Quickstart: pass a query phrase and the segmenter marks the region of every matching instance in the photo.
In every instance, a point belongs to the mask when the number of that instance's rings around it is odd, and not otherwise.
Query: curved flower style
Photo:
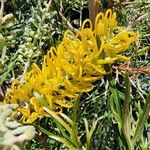
[[[23,117],[23,122],[32,122],[38,118],[47,115],[41,106],[45,106],[58,113],[62,111],[62,108],[69,108],[73,107],[73,101],[80,93],[84,92],[88,92],[92,90],[94,86],[93,82],[103,78],[104,75],[108,73],[103,66],[106,64],[111,64],[118,60],[126,61],[130,59],[120,54],[129,48],[130,44],[137,40],[137,36],[133,31],[128,31],[122,27],[117,27],[116,14],[109,9],[105,14],[101,13],[98,14],[95,21],[95,29],[96,30],[92,31],[92,22],[88,19],[83,22],[82,28],[76,35],[69,30],[65,32],[62,42],[59,44],[57,48],[52,47],[44,57],[41,69],[35,64],[32,65],[32,69],[24,75],[24,82],[22,83],[16,80],[13,82],[11,87],[6,94],[5,103],[10,103],[19,104],[20,108],[17,110],[22,113]],[[89,27],[85,27],[88,23]]]

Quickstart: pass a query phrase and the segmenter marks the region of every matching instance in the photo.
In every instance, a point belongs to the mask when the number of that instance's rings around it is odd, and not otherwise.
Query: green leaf
[[[72,136],[72,131],[68,124],[64,123],[66,122],[60,118],[56,113],[45,107],[43,107],[46,112],[48,113],[60,123]]]
[[[64,138],[60,136],[55,135],[49,132],[43,128],[39,126],[37,126],[41,131],[42,132],[49,136],[51,138],[64,144],[66,145],[64,146],[66,146],[71,150],[76,150],[76,149],[69,141]]]

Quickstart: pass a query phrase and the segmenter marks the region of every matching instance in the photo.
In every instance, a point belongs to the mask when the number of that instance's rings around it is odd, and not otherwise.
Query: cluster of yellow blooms
[[[59,44],[57,48],[52,47],[44,57],[41,69],[35,64],[32,65],[32,69],[24,75],[24,80],[21,84],[18,80],[13,81],[11,88],[7,91],[5,99],[5,103],[19,104],[18,111],[22,113],[23,118],[23,122],[27,122],[30,123],[34,121],[39,117],[47,115],[42,106],[46,106],[57,113],[61,112],[63,107],[65,108],[69,108],[73,107],[73,101],[80,93],[84,92],[88,92],[93,89],[93,82],[100,79],[107,73],[103,66],[106,64],[111,64],[117,60],[126,61],[130,59],[120,54],[129,48],[130,44],[137,40],[137,36],[134,32],[125,30],[127,29],[117,26],[116,15],[115,11],[113,14],[109,8],[104,15],[102,12],[98,14],[95,20],[94,31],[92,29],[92,22],[88,19],[84,21],[81,29],[76,35],[69,30],[65,32],[62,42]],[[88,24],[88,27],[85,26]]]

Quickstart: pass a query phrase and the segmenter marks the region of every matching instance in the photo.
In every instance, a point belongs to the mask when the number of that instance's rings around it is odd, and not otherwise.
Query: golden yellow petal
[[[35,112],[34,112],[28,117],[27,122],[29,123],[33,123],[39,116],[39,114]]]
[[[64,99],[59,99],[55,101],[55,104],[57,104],[61,106],[62,107],[69,108],[73,107],[73,103],[68,101]]]
[[[118,59],[117,57],[111,58],[112,57],[107,57],[103,60],[97,60],[97,64],[110,64],[114,63],[114,61]]]
[[[131,58],[121,55],[117,55],[115,56],[119,59],[117,60],[124,61],[129,61],[130,59]]]
[[[30,115],[30,109],[26,108],[18,108],[17,111],[21,112],[25,118],[28,118]]]

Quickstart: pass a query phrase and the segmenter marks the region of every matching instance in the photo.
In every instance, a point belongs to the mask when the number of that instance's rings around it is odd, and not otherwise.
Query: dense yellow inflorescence
[[[93,82],[98,80],[102,78],[107,73],[103,66],[106,64],[113,64],[116,60],[127,61],[130,59],[126,57],[119,54],[125,51],[129,48],[130,44],[137,40],[137,36],[134,32],[125,30],[127,29],[117,26],[116,15],[115,11],[113,14],[109,8],[105,14],[101,13],[98,14],[95,20],[94,31],[92,29],[92,22],[88,19],[84,21],[81,29],[76,35],[69,30],[65,32],[62,42],[59,44],[57,48],[53,47],[48,51],[47,55],[44,56],[44,60],[40,69],[36,64],[32,64],[32,69],[24,75],[24,80],[21,84],[18,80],[14,80],[11,87],[7,92],[5,98],[5,103],[20,104],[18,110],[22,115],[23,122],[31,123],[37,119],[46,115],[46,113],[41,106],[45,106],[58,113],[62,111],[62,108],[69,108],[73,107],[73,101],[80,93],[84,92],[88,92],[92,90],[94,86]],[[88,27],[84,27],[87,25],[88,23]]]

